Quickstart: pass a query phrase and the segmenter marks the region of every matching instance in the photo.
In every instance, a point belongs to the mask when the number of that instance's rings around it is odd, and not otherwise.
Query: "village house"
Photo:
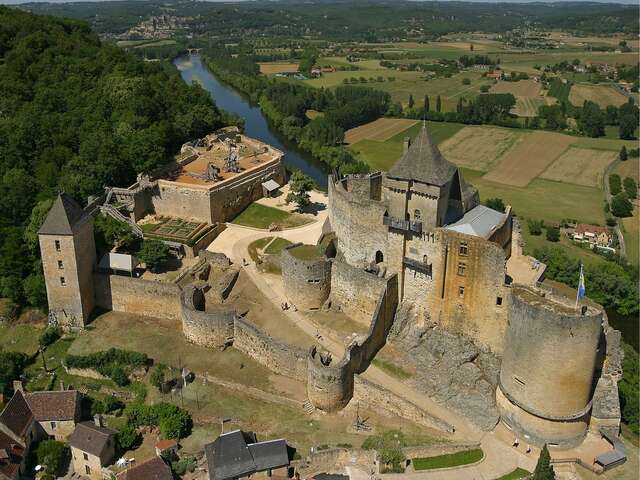
[[[289,450],[285,440],[281,439],[258,442],[255,433],[237,430],[221,434],[214,442],[205,446],[205,452],[208,466],[209,480],[229,480],[247,477],[255,473],[266,471],[270,477],[276,469],[284,469],[289,466],[290,461]],[[286,471],[279,476],[288,477]]]
[[[16,382],[14,387],[15,393],[0,415],[0,480],[14,480],[25,474],[25,464],[30,450],[34,442],[52,437],[57,440],[65,440],[75,427],[80,418],[81,395],[76,390],[43,392],[24,392],[20,383]]]
[[[488,78],[492,78],[498,80],[503,78],[504,76],[504,72],[501,68],[497,68],[491,72],[487,73],[486,77]]]
[[[117,475],[117,480],[173,480],[173,475],[171,469],[161,457],[157,456],[134,467],[128,469],[122,472]]]
[[[613,239],[611,234],[608,228],[594,225],[584,224],[578,224],[572,234],[570,233],[572,239],[577,242],[588,243],[592,248],[596,246],[601,247],[610,247]]]
[[[84,477],[97,480],[102,480],[102,468],[112,463],[115,457],[116,441],[117,432],[109,428],[103,426],[101,416],[96,416],[93,422],[89,421],[79,423],[72,434],[69,438],[69,443],[72,455],[72,463],[75,473]]]

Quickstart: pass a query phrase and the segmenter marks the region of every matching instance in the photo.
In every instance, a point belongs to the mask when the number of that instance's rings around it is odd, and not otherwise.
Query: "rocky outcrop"
[[[406,362],[414,366],[417,373],[411,380],[412,386],[435,400],[460,413],[484,430],[489,430],[495,426],[499,417],[495,402],[495,393],[500,367],[500,359],[489,351],[481,349],[468,339],[441,329],[427,318],[419,318],[408,305],[403,304],[398,310],[393,331],[390,339],[392,343],[399,346],[398,350],[405,352]]]

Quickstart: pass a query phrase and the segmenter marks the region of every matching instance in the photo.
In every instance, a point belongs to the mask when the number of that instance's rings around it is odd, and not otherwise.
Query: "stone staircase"
[[[138,237],[143,238],[143,232],[141,228],[134,222],[129,218],[125,216],[117,209],[111,205],[105,204],[100,207],[101,212],[110,216],[116,220],[128,224],[132,231],[134,235]]]

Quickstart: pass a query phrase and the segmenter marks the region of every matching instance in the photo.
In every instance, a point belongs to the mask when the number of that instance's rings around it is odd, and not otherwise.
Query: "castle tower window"
[[[468,244],[465,242],[461,242],[459,246],[459,255],[466,256],[468,255]]]
[[[466,263],[462,262],[459,262],[458,265],[457,274],[461,276],[464,276],[466,271]]]
[[[503,301],[502,297],[497,297],[496,300],[496,305],[501,306]]]
[[[421,219],[421,211],[419,209],[415,209],[417,210],[414,210],[414,220],[416,221],[420,221]]]
[[[428,263],[428,257],[427,255],[423,255],[423,263],[426,264]]]
[[[465,290],[464,286],[459,286],[458,290],[458,294],[460,298],[463,298],[464,296],[464,290]]]
[[[56,251],[60,252],[61,250],[61,245],[59,240],[55,240],[54,242]]]
[[[59,269],[63,269],[64,267],[63,262],[60,260],[57,261],[58,267]]]
[[[66,286],[66,281],[65,277],[61,276],[60,279],[60,285],[62,286]]]
[[[378,250],[375,255],[375,263],[378,264],[383,262],[384,261],[384,257],[382,252]]]

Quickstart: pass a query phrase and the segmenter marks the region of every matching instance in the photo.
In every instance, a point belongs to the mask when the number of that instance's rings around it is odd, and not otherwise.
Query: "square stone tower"
[[[93,227],[93,217],[87,213],[66,193],[59,194],[38,233],[47,294],[50,318],[66,329],[81,328],[85,325],[94,306],[94,290],[93,273],[96,262],[96,254]]]

